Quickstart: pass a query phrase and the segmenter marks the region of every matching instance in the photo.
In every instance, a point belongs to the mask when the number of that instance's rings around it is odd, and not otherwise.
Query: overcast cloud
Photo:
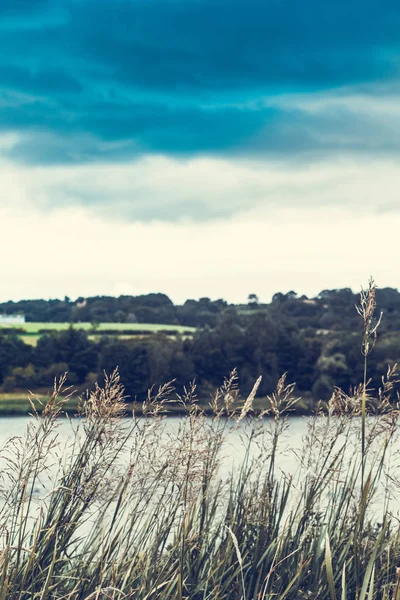
[[[243,301],[251,291],[267,297],[278,289],[314,293],[325,287],[359,286],[372,273],[381,285],[399,286],[393,243],[400,225],[398,192],[400,180],[399,36],[400,10],[397,2],[291,0],[2,0],[0,10],[0,182],[1,254],[2,298],[131,292],[164,291],[177,300],[205,295]],[[366,230],[375,241],[368,250],[360,241]]]

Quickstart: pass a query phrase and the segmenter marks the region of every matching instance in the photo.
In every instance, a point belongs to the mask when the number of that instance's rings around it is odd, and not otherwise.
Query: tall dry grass
[[[71,435],[66,446],[59,436],[60,418],[69,395],[64,390],[65,380],[60,381],[41,415],[37,412],[37,400],[32,397],[32,418],[24,437],[9,440],[2,453],[0,521],[0,599],[140,600],[171,599],[209,600],[358,599],[400,600],[400,548],[399,523],[393,512],[400,477],[397,437],[398,410],[391,398],[396,380],[396,370],[391,368],[383,379],[381,389],[373,397],[367,378],[367,358],[376,333],[373,281],[361,297],[360,311],[364,325],[363,352],[366,359],[365,380],[348,395],[337,388],[326,406],[320,405],[314,416],[307,420],[307,433],[291,461],[298,466],[288,472],[282,470],[281,452],[291,453],[290,409],[296,401],[293,386],[282,377],[260,416],[253,415],[252,404],[257,393],[258,381],[248,398],[241,399],[235,371],[212,398],[213,417],[206,417],[196,403],[195,386],[189,387],[179,399],[188,414],[171,427],[166,418],[173,389],[169,384],[148,394],[141,417],[125,414],[124,393],[116,371],[81,404],[80,420],[71,422]],[[239,458],[227,471],[226,462],[232,438],[240,445]]]

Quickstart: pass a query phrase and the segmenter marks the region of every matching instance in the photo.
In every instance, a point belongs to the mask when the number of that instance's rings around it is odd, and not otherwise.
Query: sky
[[[379,286],[399,287],[398,244],[400,224],[400,5],[393,0],[338,0],[329,3],[318,0],[0,0],[0,300],[164,292],[177,302],[205,296],[243,303],[251,292],[267,302],[275,292],[292,290],[312,296],[324,289],[348,287],[358,291],[372,275]]]

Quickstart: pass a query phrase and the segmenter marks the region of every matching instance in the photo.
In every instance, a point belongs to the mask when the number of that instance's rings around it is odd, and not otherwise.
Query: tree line
[[[101,296],[82,298],[72,301],[67,297],[62,300],[24,300],[17,302],[0,303],[0,314],[12,314],[23,313],[28,322],[66,322],[73,323],[78,322],[101,323],[144,323],[167,324],[200,327],[207,325],[213,326],[216,322],[217,316],[227,308],[228,303],[222,299],[213,301],[208,298],[202,298],[198,300],[188,300],[182,305],[175,305],[167,295],[160,293],[152,293],[147,295],[114,297],[110,296]]]
[[[287,372],[289,380],[296,382],[299,393],[311,395],[315,400],[328,398],[336,384],[345,390],[361,382],[363,363],[360,349],[362,324],[355,308],[358,298],[350,289],[324,291],[315,298],[299,297],[293,292],[275,295],[270,304],[261,304],[253,293],[247,305],[229,305],[222,301],[213,302],[207,299],[191,301],[180,307],[167,302],[177,316],[186,305],[186,316],[190,322],[178,323],[198,326],[192,338],[177,335],[173,338],[162,334],[155,334],[142,338],[123,339],[110,335],[99,336],[96,342],[83,331],[72,328],[58,332],[51,332],[40,337],[36,347],[28,346],[14,333],[0,334],[0,389],[4,391],[48,388],[54,377],[68,370],[70,383],[82,390],[89,388],[102,378],[104,371],[109,372],[118,366],[128,395],[142,401],[149,387],[173,380],[178,391],[191,381],[196,380],[199,396],[204,396],[221,383],[233,368],[238,368],[240,388],[247,393],[258,376],[262,374],[261,395],[271,393],[281,373]],[[400,294],[395,289],[388,288],[377,291],[378,304],[384,315],[376,348],[371,356],[369,372],[372,386],[378,387],[388,366],[400,361]],[[130,297],[89,299],[80,310],[89,310],[87,318],[94,317],[89,306],[124,306],[127,312],[135,300]],[[160,316],[167,305],[166,300],[158,297]],[[38,301],[40,306],[47,305],[50,312],[53,302]]]
[[[213,327],[217,324],[218,318],[229,308],[241,313],[248,311],[259,311],[264,312],[274,318],[282,316],[284,320],[300,328],[311,327],[317,329],[340,330],[357,327],[357,316],[353,306],[358,302],[358,294],[349,289],[325,290],[312,299],[304,295],[299,296],[293,291],[286,293],[276,293],[270,303],[261,303],[256,294],[249,294],[248,303],[239,305],[229,304],[224,299],[212,300],[205,297],[198,300],[189,299],[183,305],[175,305],[167,295],[160,293],[154,293],[136,296],[98,296],[78,299],[73,302],[70,298],[47,300],[25,300],[0,303],[0,314],[24,314],[28,322],[43,322],[136,323],[170,324],[202,328],[207,325]],[[400,293],[394,288],[377,289],[377,302],[387,317],[383,325],[385,329],[399,330],[400,322]]]

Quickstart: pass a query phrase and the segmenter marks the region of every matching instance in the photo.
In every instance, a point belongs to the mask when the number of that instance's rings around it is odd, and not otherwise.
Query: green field
[[[33,411],[29,400],[28,392],[24,393],[0,393],[0,415],[4,416],[9,415],[17,415],[15,416],[26,415]],[[71,398],[70,411],[76,411],[77,407],[77,400]],[[39,395],[39,399],[44,403],[48,400],[48,396]]]
[[[100,332],[106,330],[118,332],[119,331],[131,331],[133,334],[137,331],[148,331],[154,333],[161,331],[177,331],[180,333],[188,332],[193,333],[195,328],[186,326],[166,324],[140,323],[102,323],[96,326],[96,331]],[[0,329],[3,327],[8,328],[12,327],[16,329],[22,329],[28,334],[37,334],[43,330],[54,330],[61,331],[69,328],[71,324],[66,322],[62,323],[32,323],[28,322],[23,325],[0,325]],[[93,330],[93,324],[81,322],[72,324],[74,328],[88,331]]]
[[[97,341],[102,334],[106,332],[119,338],[126,340],[145,335],[154,334],[158,332],[163,332],[172,335],[176,332],[187,337],[191,337],[196,328],[186,326],[166,324],[140,323],[103,323],[99,324],[94,327],[92,323],[82,322],[72,324],[74,328],[88,331],[90,339]],[[18,330],[19,337],[27,344],[35,347],[42,334],[47,331],[59,331],[66,330],[72,325],[66,322],[60,323],[28,322],[22,325],[0,325],[0,332],[3,327],[8,330],[12,328]]]

